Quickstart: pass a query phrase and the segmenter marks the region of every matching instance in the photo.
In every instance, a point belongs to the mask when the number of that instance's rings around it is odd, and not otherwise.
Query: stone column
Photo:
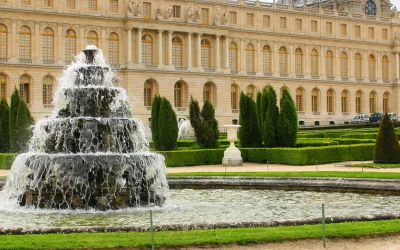
[[[169,30],[168,33],[168,66],[172,66],[173,62],[172,61],[172,35],[173,31]]]
[[[192,66],[192,34],[194,34],[190,32],[186,34],[188,35],[188,40],[187,55],[187,59],[188,61],[187,60],[188,71]]]
[[[289,58],[287,65],[288,69],[289,77],[295,78],[295,56],[293,43],[290,43],[290,45],[288,51],[288,60]]]
[[[40,22],[36,21],[35,23],[35,27],[33,43],[32,42],[31,53],[32,51],[31,57],[33,61],[33,63],[41,63],[40,56],[42,51],[41,50],[42,48],[40,40],[41,33],[40,30]]]
[[[310,51],[312,48],[311,46],[307,45],[305,47],[305,51],[304,55],[305,55],[302,61],[302,62],[304,66],[303,72],[304,72],[306,80],[311,78],[311,64],[306,62],[310,62],[311,60],[310,61],[311,56]]]
[[[396,66],[395,70],[396,76],[396,81],[399,80],[399,53],[397,52],[395,52],[396,65],[394,66]]]
[[[202,34],[200,33],[198,33],[197,36],[197,67],[201,68],[201,38]]]
[[[349,78],[350,76],[350,81],[355,81],[358,79],[355,79],[355,68],[354,55],[355,51],[352,49],[350,49],[349,56],[349,68],[350,66],[349,74],[350,72]]]
[[[63,35],[63,30],[61,25],[58,25],[57,30],[58,30],[57,34],[56,47],[56,53],[55,58],[57,61],[55,62],[59,65],[63,65],[64,63],[64,58],[65,60],[64,53],[64,47],[65,49]]]
[[[130,28],[126,28],[127,34],[127,60],[128,68],[131,63],[132,65],[132,29]]]
[[[19,42],[16,41],[19,41],[19,37],[17,33],[17,22],[14,20],[12,20],[11,39],[9,39],[10,46],[11,50],[11,62],[13,63],[17,63],[18,61],[19,56],[18,53],[18,46]]]
[[[326,79],[326,60],[325,56],[326,50],[325,48],[321,48],[318,58],[319,62],[319,67],[318,71],[320,76],[321,76],[321,79]]]
[[[224,64],[225,68],[225,69],[230,70],[229,67],[230,69],[229,60],[229,40],[228,36],[225,36],[224,43],[225,63],[224,61],[225,65]]]
[[[245,39],[240,39],[240,43],[238,51],[238,70],[239,70],[241,74],[247,74],[246,61],[246,51],[245,49],[246,43]]]
[[[101,27],[101,39],[100,37],[101,41],[100,44],[101,48],[103,51],[105,57],[105,59],[106,57],[108,62],[109,55],[107,43],[106,27],[105,29],[105,27]]]
[[[375,53],[375,57],[376,77],[377,83],[381,83],[383,82],[382,79],[382,56],[381,52],[377,52]]]
[[[263,56],[262,52],[263,48],[263,45],[261,40],[257,40],[255,52],[256,61],[255,70],[259,76],[263,76]]]
[[[163,45],[163,30],[158,30],[158,64],[159,66],[163,64],[163,55],[162,51]]]
[[[275,77],[279,77],[280,76],[279,67],[279,48],[280,48],[276,42],[273,43],[272,54],[272,70],[273,74]]]
[[[369,52],[370,51],[364,50],[364,59],[363,61],[364,65],[362,65],[364,69],[363,70],[364,77],[362,78],[364,78],[364,82],[368,82],[373,79],[369,79],[369,72],[368,68],[369,56]]]
[[[138,49],[137,47],[138,53],[137,53],[138,55],[138,59],[137,57],[138,64],[141,64],[142,62],[142,30],[143,30],[142,28],[138,28],[137,39],[137,43]]]
[[[217,34],[216,37],[216,44],[215,55],[216,53],[215,58],[216,62],[215,63],[215,67],[217,71],[220,69],[220,38],[221,36]]]
[[[340,70],[340,50],[339,48],[335,48],[335,70],[336,80],[340,80],[341,79]]]
[[[80,27],[80,34],[78,40],[79,42],[80,40],[80,48],[77,49],[77,52],[82,50],[86,48],[85,30],[84,26],[82,24]]]

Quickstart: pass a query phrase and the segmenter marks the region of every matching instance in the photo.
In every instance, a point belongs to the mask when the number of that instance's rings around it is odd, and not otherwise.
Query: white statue
[[[396,30],[394,37],[394,42],[400,42],[400,36],[399,38],[400,34],[399,36],[399,30]]]
[[[142,1],[139,0],[137,6],[137,16],[141,16],[142,14],[143,6]]]
[[[172,8],[170,4],[167,10],[166,17],[168,19],[170,19],[172,15]]]
[[[190,22],[193,18],[193,13],[192,6],[189,6],[187,13],[188,22],[189,20]]]
[[[218,24],[219,24],[220,20],[220,11],[221,10],[217,9],[215,15],[215,23]]]
[[[134,10],[134,0],[127,0],[127,15],[132,15]]]
[[[160,4],[157,10],[157,19],[162,19],[163,17],[162,9],[162,5]]]
[[[198,8],[195,13],[195,19],[196,21],[200,21],[201,17],[201,8]]]
[[[223,24],[227,24],[229,20],[229,12],[227,11],[223,14],[222,23]]]

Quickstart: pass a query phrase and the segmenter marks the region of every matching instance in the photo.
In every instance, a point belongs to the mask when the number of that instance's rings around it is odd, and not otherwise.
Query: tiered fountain
[[[168,192],[164,159],[162,155],[149,152],[149,144],[146,138],[145,128],[140,120],[132,118],[125,90],[113,85],[115,76],[105,62],[101,51],[94,46],[89,46],[77,58],[75,62],[65,70],[55,97],[56,108],[51,117],[39,121],[35,127],[29,153],[19,155],[13,165],[4,190],[9,200],[13,200],[22,206],[63,209],[93,209],[103,210],[142,206],[163,205]]]

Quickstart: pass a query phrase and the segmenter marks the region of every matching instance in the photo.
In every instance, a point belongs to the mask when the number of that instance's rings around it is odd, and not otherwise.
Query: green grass
[[[221,229],[207,230],[177,231],[163,231],[155,233],[155,242],[156,246],[170,247],[175,246],[200,245],[220,245],[234,243],[241,244],[267,242],[278,242],[311,238],[321,238],[321,225],[305,225],[303,226],[292,226],[260,228]],[[0,249],[56,249],[103,248],[140,247],[150,247],[150,233],[144,233],[128,232],[126,233],[87,233],[73,234],[9,235],[4,235],[0,236]],[[326,224],[326,237],[348,237],[375,236],[389,234],[400,234],[400,220],[396,220],[343,223],[331,224]]]
[[[327,177],[350,178],[370,178],[393,179],[400,179],[400,173],[378,172],[350,172],[322,171],[316,172],[318,171],[308,172],[204,172],[182,173],[169,173],[168,176],[234,176],[257,177]]]
[[[352,164],[351,167],[356,167],[373,168],[400,168],[400,164],[399,163],[395,164],[386,164],[370,163],[365,163],[363,164]]]

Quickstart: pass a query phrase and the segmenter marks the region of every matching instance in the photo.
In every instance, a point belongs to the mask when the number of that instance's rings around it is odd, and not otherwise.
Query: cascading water
[[[59,81],[60,85],[55,96],[55,109],[51,117],[41,120],[36,124],[29,152],[18,156],[15,160],[3,191],[3,198],[9,202],[29,207],[65,209],[96,209],[103,210],[142,206],[163,205],[168,195],[168,186],[166,178],[166,169],[163,155],[149,152],[149,147],[144,126],[140,120],[132,118],[125,90],[114,86],[115,75],[105,63],[102,51],[93,46],[89,47],[78,55],[75,62],[67,68]]]

